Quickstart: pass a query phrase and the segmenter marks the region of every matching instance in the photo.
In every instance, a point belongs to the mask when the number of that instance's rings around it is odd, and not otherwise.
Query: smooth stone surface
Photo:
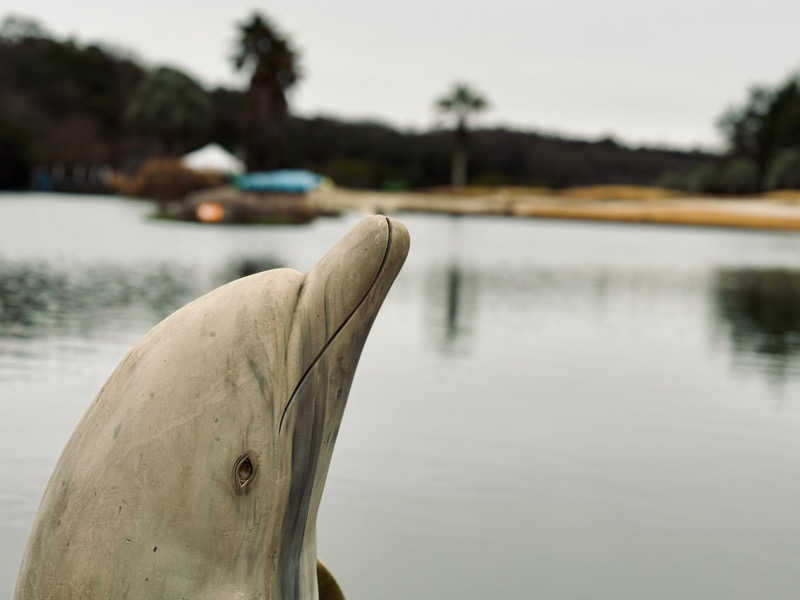
[[[85,414],[61,456],[45,492],[23,557],[15,600],[148,598],[227,599],[317,599],[316,516],[333,448],[358,358],[375,315],[408,254],[409,238],[404,226],[393,220],[373,215],[360,222],[305,275],[287,268],[267,271],[228,283],[180,309],[152,329],[122,361]],[[323,581],[332,598],[342,595],[328,574]]]

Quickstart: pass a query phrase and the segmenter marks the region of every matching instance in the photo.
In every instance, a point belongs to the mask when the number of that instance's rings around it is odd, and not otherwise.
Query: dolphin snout
[[[333,449],[352,380],[363,346],[376,314],[405,259],[409,248],[409,234],[400,223],[382,216],[364,218],[303,277],[292,316],[287,358],[287,370],[290,389],[279,420],[278,433],[285,442],[284,467],[288,482],[285,513],[281,522],[280,538],[282,542],[277,568],[282,598],[301,598],[300,590],[316,590],[316,517]]]
[[[290,355],[299,358],[289,368],[290,392],[280,420],[282,429],[285,415],[300,387],[310,372],[326,354],[331,353],[331,347],[345,345],[350,370],[354,371],[362,348],[373,321],[387,293],[403,264],[409,249],[409,233],[403,224],[389,217],[375,215],[365,218],[323,256],[304,277],[295,308],[289,345]]]

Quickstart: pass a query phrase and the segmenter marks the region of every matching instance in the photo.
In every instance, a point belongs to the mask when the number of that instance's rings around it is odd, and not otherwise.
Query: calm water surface
[[[351,599],[388,598],[705,599],[797,598],[800,558],[800,235],[480,218],[406,216],[413,248],[366,344],[339,437],[319,518],[319,552]],[[191,299],[233,278],[276,265],[306,269],[359,218],[326,219],[298,227],[210,227],[147,220],[150,206],[111,198],[0,194],[0,596],[9,596],[34,513],[55,461],[84,410],[125,352],[156,322]]]

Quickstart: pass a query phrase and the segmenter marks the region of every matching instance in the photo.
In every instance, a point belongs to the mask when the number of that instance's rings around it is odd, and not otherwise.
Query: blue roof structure
[[[310,171],[290,169],[248,173],[234,178],[234,185],[239,189],[245,191],[266,191],[290,193],[305,193],[316,188],[321,184],[323,177]]]

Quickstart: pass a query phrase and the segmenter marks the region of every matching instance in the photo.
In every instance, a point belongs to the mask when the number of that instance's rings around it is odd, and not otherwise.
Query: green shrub
[[[719,191],[726,194],[752,194],[758,191],[759,186],[757,166],[753,161],[745,158],[737,158],[726,163],[720,168],[718,184]]]
[[[773,160],[769,164],[765,181],[767,189],[796,189],[800,188],[800,150],[796,149],[787,149],[779,152]]]
[[[361,159],[342,157],[332,159],[319,168],[319,172],[333,180],[336,184],[344,187],[361,188],[370,188],[377,187],[380,179],[378,165],[372,161]]]
[[[720,180],[720,170],[716,164],[712,163],[705,163],[691,172],[688,178],[688,189],[693,192],[700,193],[717,193],[721,191]]]
[[[685,191],[690,189],[690,177],[686,172],[668,171],[663,173],[656,182],[656,186],[659,187],[668,189]]]

